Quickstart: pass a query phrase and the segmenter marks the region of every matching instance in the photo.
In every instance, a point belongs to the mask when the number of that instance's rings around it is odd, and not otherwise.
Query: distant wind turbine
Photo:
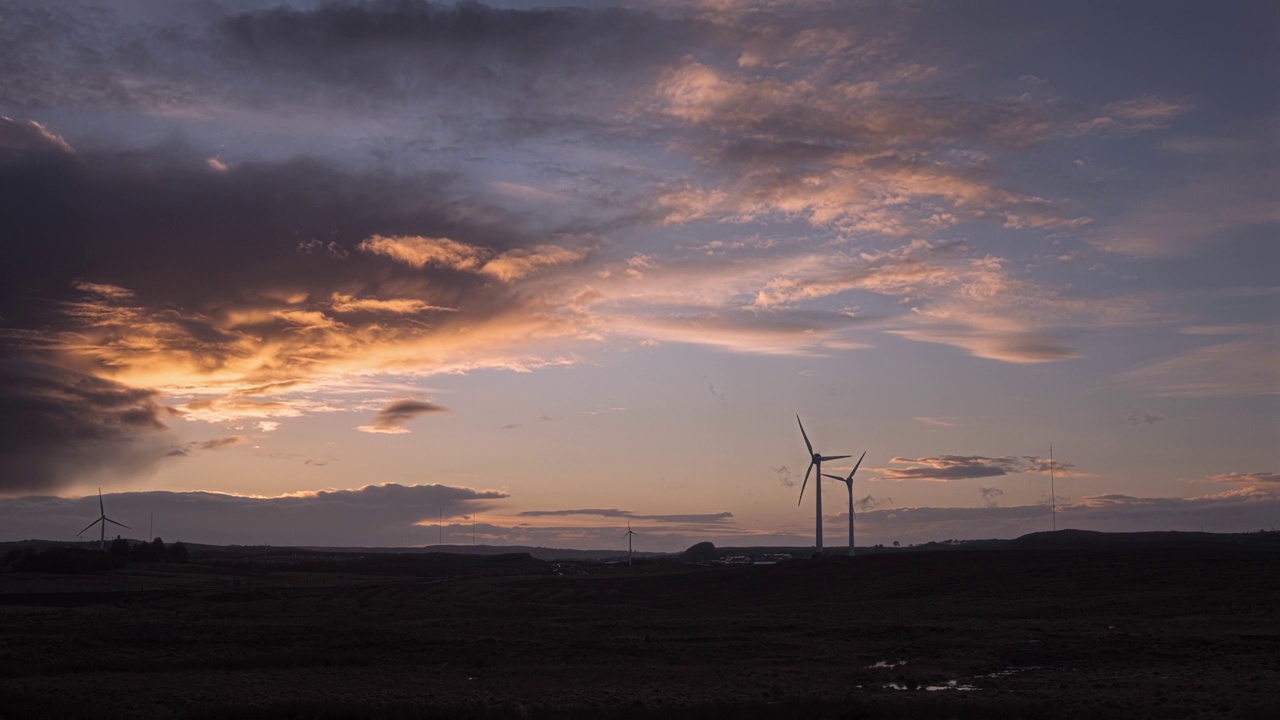
[[[627,531],[624,535],[628,540],[628,565],[632,565],[632,539],[635,535],[631,528],[629,521],[627,522]]]
[[[106,517],[101,490],[99,487],[100,513],[100,517],[77,534],[78,538],[95,525],[101,523],[100,534],[100,549],[105,551],[105,528],[107,521],[130,530],[129,526],[123,524]]]
[[[848,556],[852,557],[855,553],[855,540],[853,490],[853,477],[865,456],[865,450],[847,477],[843,478],[835,475],[828,474],[824,474],[825,477],[843,482],[847,485],[849,497],[848,513],[849,519],[849,539]]]
[[[815,483],[816,503],[816,552],[821,555],[823,551],[822,518],[821,473],[821,463],[825,461],[848,458],[852,456],[824,456],[814,451],[798,415],[797,419],[807,448],[811,457],[811,461],[806,473],[797,505],[802,501],[804,490],[811,472],[817,467],[818,478]]]

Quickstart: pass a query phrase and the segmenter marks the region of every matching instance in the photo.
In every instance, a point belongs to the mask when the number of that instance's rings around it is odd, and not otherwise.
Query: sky
[[[1271,2],[890,2],[675,0],[594,3],[244,0],[7,0],[0,14],[0,539],[69,539],[97,515],[97,491],[125,536],[224,544],[382,546],[477,543],[623,549],[628,522],[638,550],[673,551],[704,540],[722,545],[814,545],[816,485],[796,416],[821,454],[854,456],[822,467],[844,477],[865,450],[853,484],[822,480],[825,543],[844,545],[852,500],[861,544],[1001,537],[1052,529],[1256,532],[1280,521],[1280,9]]]

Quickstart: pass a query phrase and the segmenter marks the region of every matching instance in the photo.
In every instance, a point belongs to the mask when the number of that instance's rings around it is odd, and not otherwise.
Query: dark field
[[[268,561],[196,556],[189,565],[131,565],[121,573],[78,576],[0,573],[0,718],[134,717],[757,718],[1280,718],[1280,553],[1126,548],[1119,550],[919,552],[717,569],[669,563],[561,566],[518,556],[484,558],[426,555]]]

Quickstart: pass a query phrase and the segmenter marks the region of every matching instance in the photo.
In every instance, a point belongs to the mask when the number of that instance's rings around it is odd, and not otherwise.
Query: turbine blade
[[[811,462],[805,476],[800,495],[797,503],[798,507],[802,501],[805,488],[807,485],[807,481],[812,471],[814,466],[812,462]]]
[[[103,519],[99,518],[91,523],[78,533],[77,532],[77,537],[78,537],[90,529],[95,525]]]
[[[845,478],[827,473],[823,473],[823,476],[831,479],[841,481],[845,481]]]
[[[105,508],[104,510],[101,488],[99,488],[100,512],[100,516],[105,516]]]
[[[812,457],[813,452],[813,448],[804,430],[802,422],[801,423],[800,418],[797,414],[797,421],[799,425],[807,448]]]
[[[850,482],[860,465],[862,461],[865,457],[866,451],[864,451],[857,462],[854,467],[851,471],[848,478]]]
[[[104,516],[102,519],[127,529],[133,529],[128,526],[113,520]]]
[[[845,459],[850,458],[852,455],[848,455],[844,456],[822,456],[822,461],[824,462],[832,460]]]

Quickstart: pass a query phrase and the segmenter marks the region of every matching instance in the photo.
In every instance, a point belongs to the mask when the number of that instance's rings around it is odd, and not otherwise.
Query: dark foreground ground
[[[1280,718],[1280,553],[1131,549],[1125,550],[927,552],[714,569],[668,564],[636,566],[562,566],[521,558],[451,561],[419,574],[409,565],[335,563],[334,568],[212,565],[133,566],[106,592],[107,575],[80,577],[9,573],[0,575],[0,718],[142,717],[745,718]]]

